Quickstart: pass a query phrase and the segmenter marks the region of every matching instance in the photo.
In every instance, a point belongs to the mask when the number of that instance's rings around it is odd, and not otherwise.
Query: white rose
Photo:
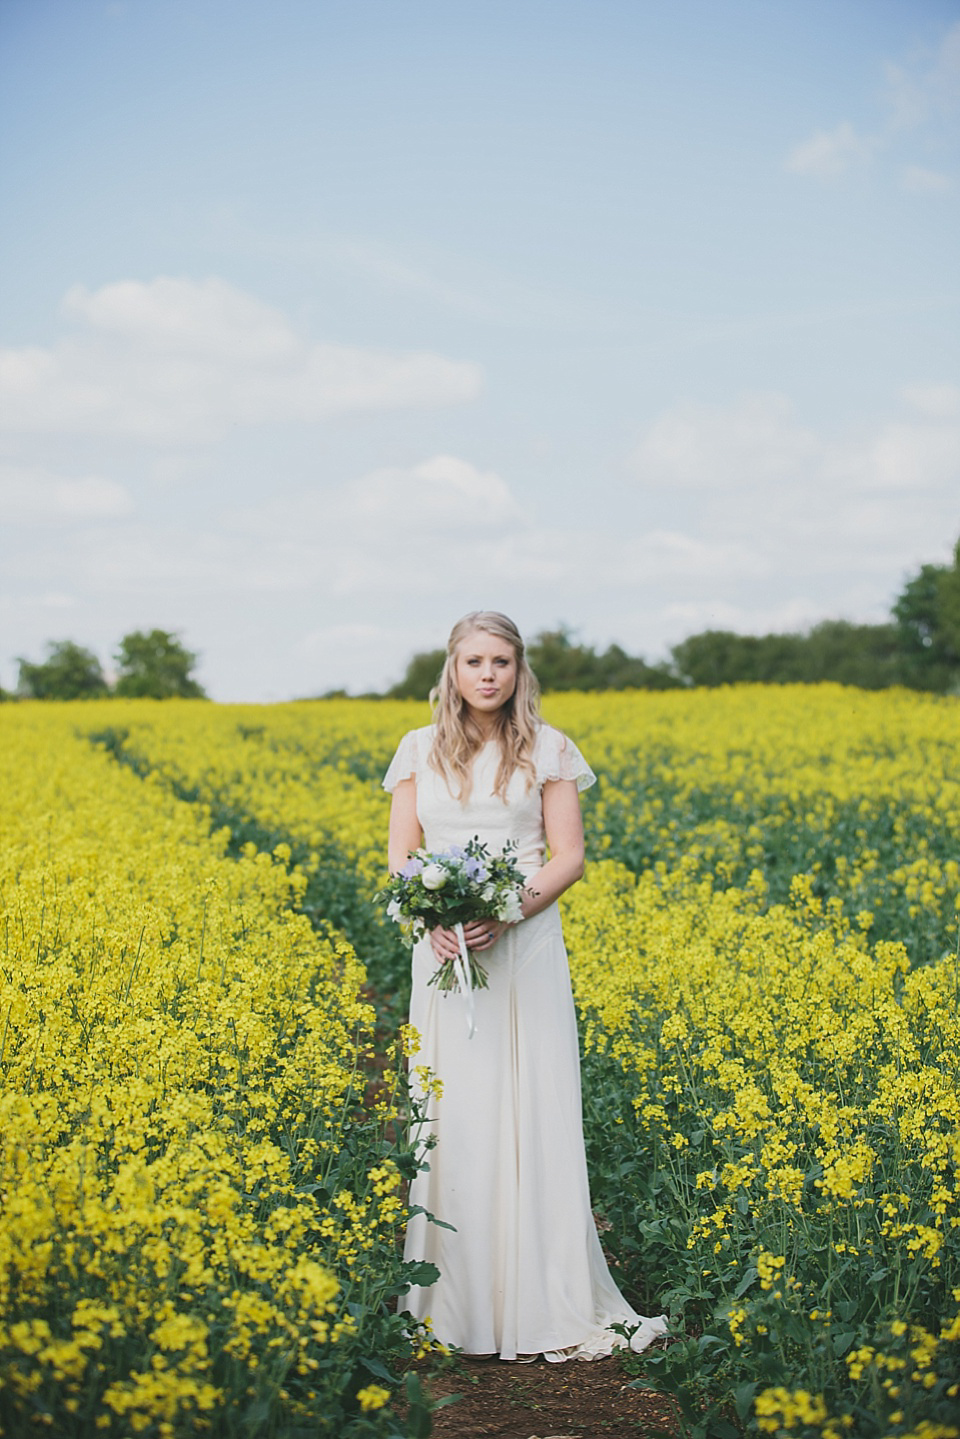
[[[497,912],[497,917],[507,923],[516,923],[523,919],[522,903],[519,895],[512,891],[505,896]]]
[[[423,869],[420,876],[422,883],[426,889],[434,891],[442,888],[448,880],[448,874],[444,867],[438,864],[430,864]]]

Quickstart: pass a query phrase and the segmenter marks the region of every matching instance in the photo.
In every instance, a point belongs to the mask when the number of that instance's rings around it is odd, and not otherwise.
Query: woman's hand
[[[436,960],[440,963],[453,958],[460,952],[455,932],[438,926],[431,931],[429,936]]]
[[[491,917],[464,924],[464,937],[468,949],[482,951],[490,949],[510,926],[505,922]],[[455,930],[438,927],[430,932],[430,940],[438,964],[459,955],[459,946]]]
[[[464,936],[468,948],[472,950],[486,950],[492,948],[507,929],[511,927],[507,922],[492,918],[486,918],[464,925]]]

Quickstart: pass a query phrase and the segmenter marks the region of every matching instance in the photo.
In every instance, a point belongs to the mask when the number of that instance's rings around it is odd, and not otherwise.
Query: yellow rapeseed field
[[[0,1415],[55,1416],[64,1433],[189,1433],[192,1426],[265,1435],[319,1414],[348,1433],[404,1433],[390,1406],[394,1355],[424,1336],[403,1336],[387,1302],[402,1282],[392,1237],[403,1214],[397,1184],[410,1152],[354,1110],[353,1071],[373,1020],[360,995],[365,971],[384,1002],[403,992],[404,955],[370,909],[383,872],[387,802],[378,782],[400,734],[428,718],[425,705],[336,700],[268,707],[116,701],[0,710],[6,807],[0,865],[6,948],[0,1024],[4,1111]],[[547,697],[545,715],[575,738],[600,777],[585,799],[589,873],[563,903],[584,1046],[584,1107],[595,1204],[623,1284],[642,1307],[670,1307],[677,1341],[644,1362],[645,1378],[675,1395],[687,1434],[960,1436],[960,1040],[957,911],[960,888],[960,705],[957,700],[824,686]]]
[[[400,1284],[395,1235],[405,1216],[399,1192],[405,1149],[384,1136],[397,1096],[358,1113],[357,1065],[371,1038],[373,1012],[358,994],[365,974],[348,944],[319,937],[295,905],[306,878],[287,866],[288,852],[226,855],[227,835],[210,832],[207,810],[182,802],[152,776],[142,780],[81,737],[78,707],[25,705],[0,710],[2,788],[0,1046],[0,1419],[5,1433],[106,1434],[275,1433],[306,1422],[313,1432],[345,1433],[353,1410],[366,1415],[356,1433],[390,1432],[375,1418],[389,1392],[372,1384],[369,1360],[398,1340],[386,1304]]]

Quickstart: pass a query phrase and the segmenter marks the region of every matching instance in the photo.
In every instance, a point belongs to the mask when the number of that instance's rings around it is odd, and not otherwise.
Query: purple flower
[[[415,856],[410,858],[404,866],[399,871],[400,876],[405,879],[411,879],[420,873],[424,867],[424,861]]]
[[[482,882],[486,880],[488,876],[488,872],[482,862],[478,858],[470,857],[466,860],[464,868],[467,875],[472,881]]]

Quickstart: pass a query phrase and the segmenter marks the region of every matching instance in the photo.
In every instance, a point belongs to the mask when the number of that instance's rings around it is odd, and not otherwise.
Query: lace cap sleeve
[[[390,764],[382,782],[382,787],[391,793],[401,781],[418,775],[420,764],[420,747],[419,738],[422,732],[415,730],[407,733],[402,739]]]
[[[585,790],[596,782],[596,776],[574,743],[559,731],[545,725],[542,729],[537,750],[536,762],[538,783],[542,785],[546,780],[575,780],[579,792]]]

